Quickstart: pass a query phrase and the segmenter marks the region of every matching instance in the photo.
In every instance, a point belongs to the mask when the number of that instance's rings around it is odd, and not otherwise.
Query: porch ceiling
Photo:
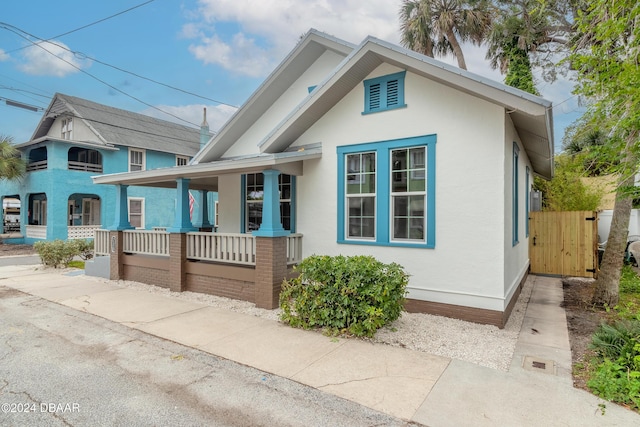
[[[224,160],[208,163],[180,166],[143,171],[94,176],[92,177],[94,184],[109,184],[114,185],[119,184],[152,187],[177,188],[177,179],[190,179],[189,188],[199,190],[218,191],[218,177],[222,175],[253,173],[271,169],[276,169],[283,173],[298,176],[303,175],[303,161],[318,158],[322,155],[320,144],[307,148],[302,148],[297,151],[258,155]]]

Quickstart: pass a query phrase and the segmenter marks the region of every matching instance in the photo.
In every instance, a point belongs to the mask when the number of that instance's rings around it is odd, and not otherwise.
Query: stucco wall
[[[304,234],[303,255],[320,254],[370,254],[386,262],[397,262],[403,265],[411,275],[408,297],[502,311],[504,304],[503,262],[504,248],[504,110],[496,106],[407,72],[405,94],[406,108],[371,114],[363,115],[364,89],[361,83],[294,143],[298,145],[322,141],[323,158],[304,162],[304,175],[298,178],[297,230]],[[434,249],[336,244],[337,228],[337,146],[433,134],[437,135],[436,158],[436,244]],[[397,72],[398,68],[385,64],[370,74],[370,78]]]
[[[303,100],[309,95],[308,87],[317,85],[345,58],[333,52],[327,51],[315,61],[313,65],[292,84],[291,84],[283,95],[279,98],[222,157],[230,157],[249,154],[257,152],[259,143],[274,127],[278,123],[282,120]]]
[[[525,151],[509,116],[505,115],[504,167],[504,255],[504,279],[505,307],[529,267],[528,238],[526,233],[528,218],[526,210],[526,200],[530,193],[526,188],[526,171],[528,166],[530,173],[529,183],[531,188],[533,181],[532,169]],[[518,170],[518,244],[513,244],[513,172],[513,147],[515,141],[519,148]]]

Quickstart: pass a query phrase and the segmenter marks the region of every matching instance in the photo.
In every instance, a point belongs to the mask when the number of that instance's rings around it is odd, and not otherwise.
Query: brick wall
[[[192,274],[187,274],[186,288],[185,290],[235,299],[254,302],[254,295],[255,291],[253,282],[244,281],[226,278],[215,277]]]
[[[160,269],[131,265],[124,265],[124,274],[125,280],[128,280],[153,285],[165,288],[170,288],[168,269]]]
[[[257,307],[271,309],[279,307],[279,296],[282,282],[287,275],[286,250],[286,237],[256,237],[256,258],[255,303]]]

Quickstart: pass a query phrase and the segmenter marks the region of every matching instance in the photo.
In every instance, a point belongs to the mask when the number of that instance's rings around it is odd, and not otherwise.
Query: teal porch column
[[[197,228],[212,228],[212,225],[209,220],[208,215],[208,191],[204,190],[199,190],[197,195],[195,197],[196,206],[194,208],[194,215],[193,226]]]
[[[115,185],[116,189],[115,210],[115,221],[113,225],[107,229],[111,230],[124,230],[133,229],[134,227],[129,223],[128,214],[127,191],[128,185],[117,184]]]
[[[264,180],[263,209],[262,214],[262,223],[258,230],[253,232],[253,235],[259,237],[280,237],[289,235],[291,233],[284,229],[282,225],[280,213],[280,203],[278,177],[281,173],[277,170],[263,170]]]
[[[189,184],[190,180],[185,178],[179,178],[175,181],[177,182],[176,207],[175,221],[173,227],[169,228],[167,231],[171,233],[185,233],[187,232],[196,231],[196,229],[191,222],[189,208]]]

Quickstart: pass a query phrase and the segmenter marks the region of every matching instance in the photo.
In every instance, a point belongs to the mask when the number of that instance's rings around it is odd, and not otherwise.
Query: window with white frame
[[[61,138],[67,140],[71,140],[73,137],[73,118],[69,117],[69,118],[62,119]]]
[[[512,171],[512,245],[514,246],[519,243],[519,169],[519,147],[515,141],[513,144]]]
[[[245,184],[244,189],[245,197],[245,221],[244,230],[247,232],[258,230],[262,222],[262,217],[264,190],[264,175],[261,173],[254,173],[244,175]],[[293,187],[294,179],[291,175],[282,174],[278,175],[280,202],[280,212],[282,225],[285,230],[294,231],[293,220]]]
[[[130,225],[136,228],[141,229],[145,228],[145,217],[144,212],[145,198],[128,198],[128,216]]]
[[[425,171],[426,147],[416,147],[391,150],[391,224],[392,228],[391,239],[396,240],[408,240],[424,242],[426,226],[425,222],[426,196],[426,178]]]
[[[338,147],[338,242],[342,243],[435,248],[435,153],[436,135],[424,136]]]
[[[346,157],[346,194],[347,216],[347,237],[359,239],[375,239],[375,220],[376,184],[376,156],[375,152],[360,153],[348,154]]]
[[[189,158],[185,156],[176,155],[176,166],[183,166],[188,164],[189,160]]]
[[[138,171],[145,170],[145,151],[137,149],[129,148],[129,171]]]
[[[215,201],[214,204],[214,226],[217,227],[219,226],[219,205],[218,201]]]

